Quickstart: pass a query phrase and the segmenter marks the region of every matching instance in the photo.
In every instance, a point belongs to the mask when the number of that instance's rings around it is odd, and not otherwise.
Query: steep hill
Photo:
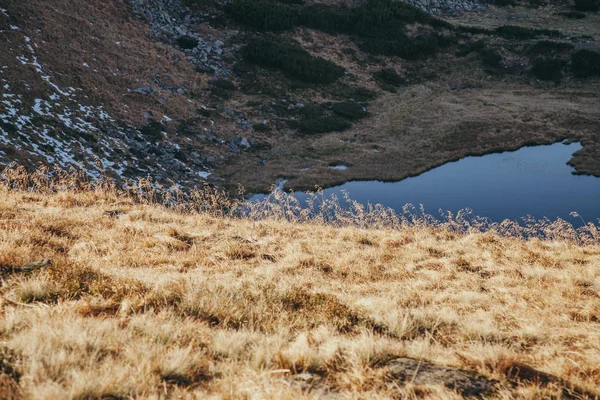
[[[153,204],[162,200],[145,193],[142,198],[114,190],[107,182],[87,189],[67,174],[57,185],[22,174],[11,182],[14,189],[25,183],[36,191],[0,188],[0,391],[2,399],[183,399],[206,398],[235,399],[427,398],[448,399],[467,397],[536,399],[543,398],[592,399],[600,395],[600,250],[598,232],[592,229],[581,245],[567,225],[544,226],[544,232],[556,239],[520,239],[491,232],[451,232],[453,225],[436,226],[428,222],[397,229],[369,227],[385,225],[386,217],[356,218],[340,228],[314,220],[301,223],[284,221],[291,214],[272,210],[269,218],[230,219],[217,213],[217,206],[200,213],[184,211],[180,201],[174,210]]]

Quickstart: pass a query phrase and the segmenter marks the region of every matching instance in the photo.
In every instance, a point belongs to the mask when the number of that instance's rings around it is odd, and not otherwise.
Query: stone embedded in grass
[[[488,394],[494,390],[497,382],[480,376],[474,372],[456,368],[440,366],[429,363],[425,361],[402,357],[393,360],[384,365],[389,369],[390,376],[403,382],[410,382],[417,385],[437,385],[441,384],[460,393],[463,396],[480,396]]]

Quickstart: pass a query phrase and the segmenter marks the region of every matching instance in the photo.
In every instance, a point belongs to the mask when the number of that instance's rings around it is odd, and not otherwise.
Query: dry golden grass
[[[579,245],[571,241],[518,240],[487,233],[458,234],[422,226],[394,230],[328,226],[322,223],[290,223],[272,219],[258,220],[225,218],[204,213],[186,214],[150,204],[140,204],[106,186],[103,190],[30,192],[0,187],[0,390],[5,398],[57,399],[196,398],[252,399],[367,398],[460,398],[459,394],[441,384],[421,385],[392,378],[386,365],[393,357],[408,357],[443,366],[460,367],[497,381],[494,391],[486,396],[498,398],[589,398],[600,390],[600,244]],[[43,259],[53,260],[51,266],[30,272],[17,267]]]

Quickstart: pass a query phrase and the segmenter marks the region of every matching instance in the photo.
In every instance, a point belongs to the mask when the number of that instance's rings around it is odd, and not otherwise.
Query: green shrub
[[[471,26],[458,26],[456,29],[457,32],[463,33],[476,34],[480,34],[491,35],[495,33],[494,31],[484,28],[477,27]]]
[[[562,71],[567,62],[561,59],[555,58],[549,58],[538,57],[534,62],[531,71],[533,75],[537,78],[541,80],[547,80],[560,81],[562,75]]]
[[[390,69],[384,69],[380,71],[374,73],[373,76],[378,82],[383,83],[394,86],[400,86],[405,84],[406,82],[394,69],[388,68]]]
[[[223,79],[218,79],[220,80],[215,80],[211,82],[215,87],[226,90],[233,90],[237,89],[233,82]]]
[[[346,130],[353,125],[345,119],[335,116],[331,116],[329,117],[325,117],[314,119],[304,120],[299,122],[299,127],[301,132],[307,134],[313,134],[333,132]]]
[[[528,54],[545,54],[558,53],[569,50],[573,49],[574,46],[570,43],[566,43],[543,40],[531,46],[528,50]]]
[[[325,111],[322,106],[321,106],[317,104],[308,104],[298,110],[298,114],[304,119],[312,119],[319,118],[325,115]]]
[[[151,140],[157,141],[162,139],[163,135],[162,133],[165,129],[162,123],[155,121],[151,121],[140,130],[140,131],[144,136]]]
[[[559,31],[546,29],[536,29],[517,26],[511,25],[504,25],[495,29],[495,33],[504,38],[509,39],[532,39],[540,36],[557,37],[562,37],[562,35]]]
[[[513,0],[492,0],[489,2],[499,7],[513,6],[516,5],[515,1]]]
[[[238,23],[242,23],[264,31],[278,31],[290,29],[294,27],[298,21],[299,9],[280,4],[271,2],[264,2],[252,0],[235,0],[225,8],[226,12],[232,16]]]
[[[276,68],[280,69],[287,75],[307,82],[316,83],[332,83],[344,75],[345,70],[334,63],[319,57],[314,57],[309,53],[296,44],[290,44],[282,43],[278,38],[260,38],[252,41],[247,45],[244,51],[245,57],[250,61],[265,67]]]
[[[579,50],[572,54],[571,60],[572,64],[572,70],[575,76],[581,78],[596,76],[600,76],[600,53],[589,50],[582,49],[584,50]]]
[[[600,9],[600,0],[575,0],[575,8],[577,11],[588,12],[598,12]]]
[[[351,99],[355,101],[364,102],[373,100],[377,98],[378,94],[374,91],[366,88],[360,87],[356,87],[344,85],[338,84],[340,85],[334,85],[330,93],[332,98],[339,99]]]
[[[343,117],[348,119],[355,120],[361,119],[369,115],[363,106],[355,102],[351,101],[347,101],[345,102],[335,103],[332,107],[333,111],[337,114]]]
[[[587,15],[586,13],[578,11],[567,11],[569,12],[564,12],[558,13],[558,15],[571,19],[584,19]]]
[[[271,130],[271,128],[267,125],[263,123],[256,123],[254,124],[253,125],[253,129],[258,132],[267,132]]]
[[[192,49],[198,46],[199,42],[198,40],[192,37],[188,36],[182,36],[177,39],[178,46],[182,48],[183,49]]]
[[[484,65],[488,67],[494,68],[498,68],[501,64],[502,60],[502,56],[500,54],[493,50],[489,49],[485,49],[481,51],[481,58]]]
[[[458,57],[463,57],[468,55],[472,53],[473,52],[477,52],[479,53],[485,49],[485,41],[483,40],[478,40],[478,41],[461,45],[459,49],[455,54]]]
[[[226,100],[230,99],[233,95],[236,88],[234,84],[230,81],[222,79],[223,80],[217,80],[210,82],[213,86],[210,88],[210,92],[217,97]]]
[[[425,35],[411,38],[406,36],[392,40],[380,39],[375,39],[364,42],[360,44],[362,51],[389,56],[397,56],[409,60],[413,60],[435,54],[440,47],[439,36],[435,35]]]

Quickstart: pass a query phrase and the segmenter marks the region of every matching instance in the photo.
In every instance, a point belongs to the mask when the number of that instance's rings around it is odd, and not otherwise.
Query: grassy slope
[[[0,388],[5,396],[41,399],[92,398],[244,398],[292,399],[325,397],[330,392],[337,398],[398,398],[402,397],[457,398],[456,394],[440,385],[426,387],[394,381],[381,361],[396,356],[414,357],[439,365],[462,367],[499,381],[496,395],[500,398],[539,398],[561,393],[557,383],[536,387],[535,381],[509,379],[506,372],[519,362],[556,376],[568,384],[600,393],[600,245],[578,246],[569,242],[522,241],[485,234],[459,235],[421,228],[391,231],[291,224],[275,221],[235,221],[203,215],[187,216],[153,206],[134,205],[127,199],[96,193],[41,195],[0,190]],[[52,259],[51,267],[31,273],[14,272],[13,267],[41,259]],[[314,375],[306,382],[293,374],[307,371]]]

